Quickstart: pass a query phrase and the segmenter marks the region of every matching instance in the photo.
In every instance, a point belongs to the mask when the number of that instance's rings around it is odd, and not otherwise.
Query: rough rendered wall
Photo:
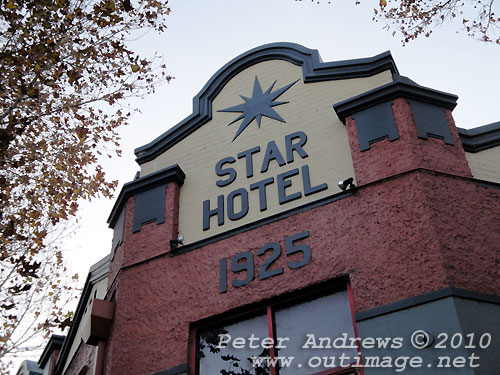
[[[65,372],[65,374],[76,375],[80,374],[80,371],[86,366],[92,370],[95,366],[95,356],[97,348],[93,346],[87,345],[82,342],[80,348]]]
[[[361,152],[355,123],[352,117],[346,118],[346,123],[357,181],[359,185],[365,184],[406,171],[418,168],[423,168],[468,177],[472,177],[459,136],[450,111],[446,110],[446,116],[455,145],[447,145],[442,140],[430,137],[423,139],[419,138],[416,125],[409,105],[405,99],[399,98],[394,100],[392,107],[400,139],[391,142],[387,139],[372,144],[369,150]]]
[[[497,273],[500,250],[500,232],[490,230],[500,225],[500,191],[476,185],[472,180],[424,171],[417,171],[361,188],[354,196],[313,209],[174,257],[163,256],[122,271],[116,296],[116,310],[106,374],[137,374],[152,373],[187,362],[189,323],[241,306],[346,274],[350,276],[357,312],[452,285],[488,293],[500,294],[500,279]],[[307,266],[292,271],[286,267],[286,257],[280,257],[274,266],[284,266],[284,274],[261,281],[256,279],[242,289],[229,286],[227,294],[218,294],[219,260],[246,250],[256,253],[264,243],[276,241],[284,245],[284,236],[310,230],[310,237],[303,241],[311,246],[312,258]],[[156,230],[148,239],[150,246],[155,246],[164,234]],[[257,270],[263,260],[255,257]]]

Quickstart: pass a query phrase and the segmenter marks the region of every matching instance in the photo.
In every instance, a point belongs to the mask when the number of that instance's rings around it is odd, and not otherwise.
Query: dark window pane
[[[264,349],[261,344],[263,339],[268,337],[267,315],[261,315],[256,317],[222,327],[208,329],[204,330],[199,333],[199,346],[198,350],[199,362],[199,375],[269,375],[271,371],[265,366],[254,366],[250,358],[255,357],[269,357],[269,349]],[[235,338],[244,338],[243,348],[234,348],[233,343]],[[248,338],[259,338],[259,340],[254,339],[251,343]],[[231,335],[231,341],[224,335]],[[222,342],[228,342],[225,346]]]
[[[289,338],[290,340],[282,343],[286,347],[278,350],[278,356],[295,356],[291,366],[280,370],[280,375],[301,375],[314,373],[341,366],[339,358],[343,353],[345,357],[350,357],[350,361],[344,358],[344,365],[354,362],[358,351],[355,346],[353,326],[348,295],[345,290],[334,294],[280,309],[275,312],[276,330],[277,338]],[[340,344],[345,341],[347,346],[351,346],[351,338],[354,348],[331,349],[334,340],[339,338],[335,343]],[[320,346],[323,348],[313,348],[313,346]],[[310,360],[313,367],[308,366]],[[309,348],[303,348],[306,343]],[[320,338],[324,338],[320,343]],[[326,362],[323,357],[327,357]]]

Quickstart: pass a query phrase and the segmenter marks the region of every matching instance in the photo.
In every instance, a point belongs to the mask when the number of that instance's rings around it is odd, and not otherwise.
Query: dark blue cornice
[[[345,123],[345,118],[353,114],[374,106],[378,104],[398,98],[412,99],[443,107],[452,110],[455,108],[458,97],[455,95],[421,86],[406,77],[398,75],[393,75],[393,82],[384,85],[366,92],[333,105],[333,107],[340,120]]]
[[[408,309],[425,304],[428,304],[441,299],[448,298],[462,298],[485,303],[498,304],[500,305],[500,296],[450,286],[445,288],[423,294],[371,309],[355,313],[355,319],[357,323],[366,320]]]
[[[38,365],[39,363],[41,369],[44,369],[54,350],[60,350],[62,347],[64,343],[66,336],[58,335],[53,334],[50,339],[43,351],[38,362]]]
[[[284,60],[302,67],[304,83],[365,77],[371,76],[389,69],[394,74],[398,73],[395,63],[389,51],[369,58],[358,59],[330,62],[322,62],[319,52],[293,43],[272,43],[255,48],[244,53],[229,62],[214,74],[198,94],[193,99],[193,113],[176,125],[151,142],[135,150],[136,161],[140,164],[151,160],[171,147],[203,125],[212,118],[212,102],[229,80],[247,68],[258,63],[269,60]]]
[[[500,145],[500,122],[496,122],[494,123],[478,127],[471,129],[466,129],[458,128],[458,130],[462,143],[464,150],[467,152],[475,153],[489,148],[495,147]]]

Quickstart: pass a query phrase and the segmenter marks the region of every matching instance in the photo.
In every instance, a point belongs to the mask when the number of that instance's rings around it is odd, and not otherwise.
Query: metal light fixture
[[[348,189],[352,190],[357,188],[358,187],[354,184],[354,180],[353,177],[351,177],[349,178],[344,180],[340,180],[338,183],[339,188],[343,191],[345,191]]]
[[[182,234],[178,234],[180,235],[175,239],[170,240],[170,250],[173,251],[179,247],[179,246],[183,246],[184,244],[183,242],[184,238]]]

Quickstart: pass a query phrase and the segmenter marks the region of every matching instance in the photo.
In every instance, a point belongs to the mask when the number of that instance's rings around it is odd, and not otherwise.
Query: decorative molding
[[[453,110],[457,103],[458,96],[444,92],[428,88],[417,84],[406,77],[395,74],[393,77],[393,82],[384,85],[333,105],[333,107],[339,118],[344,124],[347,117],[366,109],[370,108],[378,104],[386,102],[398,98],[402,98],[411,99],[431,104]]]
[[[38,363],[41,369],[45,369],[44,368],[47,362],[50,358],[54,350],[57,350],[62,348],[66,336],[53,334],[50,339],[47,345],[46,345],[40,358],[38,361]]]
[[[71,347],[75,338],[87,305],[88,300],[92,297],[91,294],[93,286],[102,279],[108,277],[109,265],[111,258],[111,254],[108,255],[92,266],[91,267],[86,281],[84,285],[82,293],[76,309],[73,321],[63,345],[59,356],[57,362],[55,374],[61,375],[64,369],[66,361],[67,361]],[[68,360],[72,361],[73,357]]]
[[[494,123],[470,129],[457,128],[463,145],[464,151],[472,153],[476,153],[483,150],[498,146],[500,145],[500,121]]]
[[[188,370],[188,368],[187,363],[185,363],[159,372],[152,374],[155,375],[182,375],[187,374]]]
[[[124,221],[125,215],[125,211],[122,209],[115,222],[113,229],[112,249],[112,253],[114,253],[118,247],[122,244],[123,240]]]
[[[174,251],[169,252],[170,256],[177,256],[200,248],[222,240],[254,229],[283,219],[301,212],[304,212],[314,208],[329,204],[342,199],[352,196],[357,192],[353,189],[348,190],[333,194],[316,201],[311,202],[265,218],[255,221],[234,229],[185,245],[178,248]]]
[[[166,256],[175,257],[198,249],[228,238],[286,218],[302,212],[329,204],[348,197],[352,196],[362,189],[366,189],[367,187],[380,184],[412,173],[419,172],[472,182],[481,187],[500,190],[500,184],[494,182],[449,174],[423,168],[416,168],[366,184],[361,186],[327,196],[319,200],[308,203],[271,216],[267,217],[207,238],[178,247],[174,251],[170,251],[169,247],[165,245],[165,252],[151,258],[125,266],[122,270],[128,269],[161,257]]]
[[[455,297],[496,304],[500,304],[500,296],[463,289],[450,286],[442,289],[417,296],[405,299],[389,304],[364,311],[355,314],[355,319],[358,323],[362,321],[403,310],[449,297]]]
[[[120,215],[122,210],[125,206],[128,199],[136,194],[146,191],[169,182],[175,182],[182,186],[185,178],[185,174],[178,164],[176,164],[125,184],[124,185],[114,205],[110,215],[107,221],[110,228],[113,228]]]
[[[229,80],[247,68],[261,62],[271,60],[283,60],[302,67],[304,83],[365,77],[371,76],[389,69],[394,74],[399,74],[396,65],[389,51],[380,54],[369,58],[356,59],[332,62],[322,62],[318,51],[292,43],[272,43],[255,48],[240,55],[223,66],[219,71],[215,73],[201,90],[193,99],[193,113],[151,142],[135,150],[136,160],[140,165],[153,159],[192,133],[212,118],[212,102]]]

